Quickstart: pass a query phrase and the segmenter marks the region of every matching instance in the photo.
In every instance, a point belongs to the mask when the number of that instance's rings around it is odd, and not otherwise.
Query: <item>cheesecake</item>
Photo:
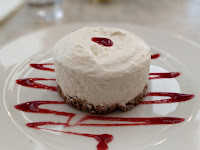
[[[69,34],[65,36],[57,42],[54,48],[54,53],[55,69],[58,91],[65,101],[68,104],[79,110],[87,111],[92,114],[107,114],[117,110],[126,111],[141,103],[146,95],[148,85],[150,64],[151,55],[149,46],[138,36],[131,32],[122,29],[102,27],[85,27]]]

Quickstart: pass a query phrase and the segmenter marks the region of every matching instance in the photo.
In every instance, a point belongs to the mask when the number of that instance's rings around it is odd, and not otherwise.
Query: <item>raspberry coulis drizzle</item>
[[[157,79],[170,78],[174,78],[180,76],[180,73],[178,72],[170,72],[166,73],[149,73],[150,76],[149,79]],[[154,77],[151,77],[152,76]]]
[[[184,118],[172,117],[164,117],[142,118],[131,118],[111,117],[97,116],[87,115],[82,118],[75,123],[70,125],[70,120],[77,114],[57,111],[41,108],[38,107],[41,105],[51,104],[55,105],[66,104],[65,102],[59,101],[30,101],[16,105],[15,104],[15,108],[24,112],[36,113],[49,114],[64,116],[68,117],[67,122],[63,123],[59,122],[53,122],[49,121],[45,122],[34,122],[26,124],[26,126],[31,128],[38,129],[51,130],[49,131],[59,132],[87,137],[90,137],[94,139],[98,142],[97,146],[97,150],[108,150],[108,144],[113,140],[113,136],[109,134],[84,134],[80,133],[63,131],[51,129],[40,127],[46,125],[63,125],[64,127],[85,126],[100,126],[104,127],[119,126],[128,126],[149,125],[172,124],[180,123],[184,121]],[[178,93],[160,92],[148,92],[146,96],[164,96],[169,98],[159,100],[149,101],[144,101],[140,104],[159,104],[170,103],[181,102],[186,101],[192,99],[195,95]],[[16,80],[16,83],[23,86],[41,89],[44,89],[52,91],[57,91],[57,87],[53,86],[49,86],[44,84],[37,83],[37,81],[46,81],[48,80],[55,81],[55,79],[37,78],[25,78]],[[167,73],[150,73],[150,79],[175,78],[181,74],[178,72],[171,72]],[[45,63],[43,64],[30,64],[31,67],[42,70],[55,72],[55,70],[44,66],[49,65],[54,65],[54,63]],[[93,124],[89,123],[83,123],[87,120],[106,121],[110,122],[114,121],[118,121],[120,123],[97,123]],[[157,59],[161,54],[155,54],[151,55],[151,59]],[[99,42],[96,38],[97,44],[103,44]],[[110,41],[106,41],[109,46]]]
[[[49,86],[44,84],[37,83],[36,81],[46,81],[51,80],[49,81],[54,81],[57,79],[53,79],[39,78],[24,78],[22,79],[17,79],[16,82],[18,84],[26,87],[30,87],[34,88],[43,89],[54,91],[57,91],[57,87],[53,86]]]
[[[24,112],[39,113],[47,114],[51,114],[65,116],[69,117],[66,123],[46,121],[47,122],[35,122],[26,124],[26,126],[31,128],[38,129],[42,129],[69,134],[77,135],[82,136],[89,137],[93,138],[98,141],[97,150],[105,150],[109,149],[107,144],[113,140],[113,136],[109,134],[99,134],[101,135],[93,134],[84,134],[80,133],[63,131],[50,129],[46,128],[42,128],[41,126],[46,125],[62,125],[66,127],[83,126],[99,126],[103,127],[120,126],[128,126],[149,125],[170,124],[174,124],[184,122],[184,118],[170,117],[164,117],[144,118],[130,118],[112,117],[94,116],[90,115],[86,115],[86,116],[82,118],[74,124],[70,124],[70,120],[77,114],[65,112],[61,112],[47,109],[39,108],[40,105],[49,104],[65,104],[65,102],[57,101],[29,101],[31,102],[22,103],[18,105],[15,106],[15,108]],[[108,121],[128,122],[127,123],[101,124],[93,124],[85,123],[83,122],[87,120]]]
[[[54,63],[44,63],[42,64],[30,64],[30,66],[36,69],[38,69],[46,71],[50,71],[55,72],[55,69],[49,68],[44,66],[47,65],[54,65]]]
[[[67,123],[44,122],[42,122],[28,123],[27,126],[34,128],[38,128],[38,126],[47,125],[51,124],[52,125],[65,125],[66,127],[83,126],[127,126],[146,125],[165,124],[173,124],[181,122],[185,120],[183,118],[171,117],[163,117],[143,118],[128,118],[114,117],[110,117],[87,115],[80,119],[80,120],[73,124],[70,124],[70,120],[77,114],[72,113],[56,111],[47,109],[39,108],[40,105],[51,104],[66,104],[65,102],[61,101],[31,101],[23,103],[16,105],[15,104],[15,108],[24,112],[38,113],[55,114],[53,115],[67,116],[68,118]],[[126,122],[128,123],[123,123],[105,124],[97,124],[85,123],[83,122],[88,120],[92,120],[105,121],[112,121]]]

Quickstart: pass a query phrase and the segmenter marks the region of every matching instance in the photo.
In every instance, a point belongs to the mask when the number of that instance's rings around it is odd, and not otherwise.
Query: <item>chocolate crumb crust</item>
[[[142,92],[133,99],[126,103],[126,105],[124,106],[121,105],[116,103],[117,104],[104,104],[98,105],[96,106],[92,104],[87,102],[87,100],[83,100],[79,98],[75,97],[65,96],[62,91],[59,85],[58,86],[58,91],[59,93],[66,103],[75,108],[79,110],[82,110],[90,113],[93,114],[103,115],[108,114],[114,111],[118,110],[122,111],[126,111],[131,109],[135,106],[136,106],[141,103],[141,102],[144,98],[146,96],[147,88],[147,84],[144,88]]]

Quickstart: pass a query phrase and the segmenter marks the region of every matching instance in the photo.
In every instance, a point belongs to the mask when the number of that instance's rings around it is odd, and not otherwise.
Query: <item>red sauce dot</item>
[[[104,46],[109,47],[113,45],[113,44],[112,40],[111,40],[107,38],[94,37],[91,39],[92,41]]]

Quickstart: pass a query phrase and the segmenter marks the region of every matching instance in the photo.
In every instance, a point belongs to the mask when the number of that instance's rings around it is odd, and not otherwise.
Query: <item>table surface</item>
[[[63,0],[62,7],[64,11],[64,15],[62,19],[56,21],[48,22],[42,20],[38,20],[35,13],[30,13],[31,9],[35,9],[25,4],[21,6],[19,10],[4,21],[0,23],[0,46],[1,48],[4,44],[32,31],[45,28],[50,26],[54,26],[62,24],[82,22],[109,22],[124,23],[128,23],[136,25],[140,25],[163,30],[170,32],[179,36],[187,38],[199,44],[200,40],[200,0],[113,0],[112,2],[104,4],[96,2],[91,2],[91,0]]]

